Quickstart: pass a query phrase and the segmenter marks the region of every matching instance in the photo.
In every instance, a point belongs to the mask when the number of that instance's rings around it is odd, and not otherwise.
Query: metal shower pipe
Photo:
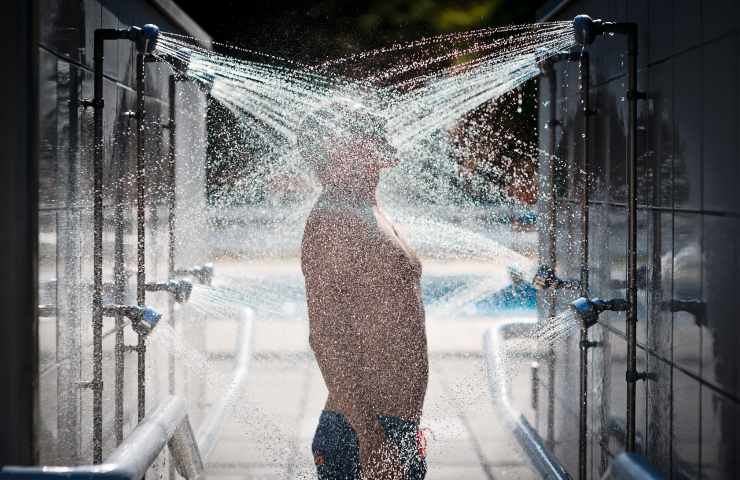
[[[104,45],[106,41],[117,40],[129,40],[135,42],[138,51],[145,51],[153,49],[158,29],[147,24],[144,28],[134,27],[127,29],[98,29],[94,31],[93,59],[94,75],[92,100],[82,100],[81,105],[93,108],[94,137],[93,154],[93,293],[92,318],[93,340],[93,372],[91,381],[81,383],[81,386],[90,388],[93,393],[93,462],[97,464],[102,462],[102,398],[103,391],[102,352],[103,307],[102,301],[103,289],[103,171],[104,153],[103,130],[104,97],[103,90]]]
[[[637,91],[637,61],[638,47],[637,24],[629,22],[605,22],[593,19],[586,14],[575,17],[573,24],[577,43],[585,46],[593,42],[597,35],[608,33],[615,33],[625,35],[627,40],[627,95],[628,110],[627,147],[626,152],[628,191],[628,206],[627,287],[626,298],[628,303],[627,316],[627,369],[625,377],[627,384],[626,425],[626,451],[635,452],[636,422],[636,382],[646,378],[646,374],[637,371],[636,351],[637,345],[636,333],[637,313],[637,192],[636,188],[637,134],[637,100],[645,98],[645,93]]]
[[[145,230],[146,212],[145,195],[147,185],[146,181],[145,138],[145,108],[144,93],[146,72],[145,71],[145,52],[139,50],[136,55],[136,91],[137,101],[136,112],[137,134],[137,159],[136,163],[137,195],[137,303],[138,307],[145,307],[146,295],[146,269]],[[136,350],[137,354],[137,404],[138,422],[142,421],[145,416],[146,404],[146,348],[145,335],[138,333]]]

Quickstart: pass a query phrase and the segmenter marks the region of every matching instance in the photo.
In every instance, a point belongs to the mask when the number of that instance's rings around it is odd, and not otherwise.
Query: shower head
[[[573,21],[574,32],[576,44],[582,46],[590,45],[595,40],[597,36],[607,33],[627,34],[636,44],[636,39],[637,25],[632,22],[606,22],[599,19],[593,19],[588,15],[582,14],[575,17]],[[630,50],[636,52],[636,47],[631,45]]]
[[[197,280],[200,284],[207,285],[211,285],[213,280],[214,272],[214,268],[213,264],[209,262],[201,266],[195,266],[188,269],[176,270],[174,273],[178,275],[186,275],[191,276]]]
[[[706,302],[697,299],[685,300],[678,300],[674,299],[668,301],[662,302],[661,306],[664,310],[668,310],[672,312],[686,312],[693,316],[697,326],[704,326],[707,324],[706,320],[707,316],[706,312],[707,308]]]
[[[550,288],[560,289],[565,288],[571,289],[580,287],[580,282],[577,280],[564,280],[557,277],[554,270],[550,266],[542,264],[538,269],[532,280],[532,284],[539,290],[546,290]]]
[[[603,300],[598,298],[590,299],[585,297],[581,297],[570,303],[569,308],[576,313],[586,328],[589,328],[597,322],[599,314],[605,311],[626,311],[628,304],[625,300],[621,299]]]
[[[153,24],[146,24],[142,27],[133,26],[129,28],[129,37],[135,44],[138,52],[148,54],[152,53],[155,50],[159,35],[159,27]]]
[[[123,315],[131,320],[133,328],[137,333],[145,335],[149,333],[156,327],[162,316],[158,311],[150,307],[143,307],[132,305],[105,305],[103,308],[103,314],[107,316]]]
[[[161,283],[151,283],[146,285],[146,289],[149,291],[166,291],[174,295],[175,301],[179,303],[183,303],[187,302],[191,295],[193,286],[191,282],[185,279],[179,280],[172,279],[167,282]]]
[[[594,20],[588,15],[582,14],[575,17],[573,21],[573,25],[575,34],[575,39],[577,44],[582,46],[589,45],[595,40],[596,36],[604,33],[602,20],[598,19]]]

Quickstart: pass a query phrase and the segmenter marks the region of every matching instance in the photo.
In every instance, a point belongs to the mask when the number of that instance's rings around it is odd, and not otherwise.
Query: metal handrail
[[[563,467],[555,456],[545,445],[543,440],[524,415],[514,408],[509,400],[506,369],[504,358],[503,347],[506,339],[510,337],[523,337],[530,333],[537,322],[533,319],[519,319],[515,321],[505,322],[490,328],[484,336],[484,351],[491,394],[498,407],[504,414],[505,422],[536,469],[543,479],[562,480],[568,480],[572,478]]]
[[[208,415],[203,421],[197,435],[198,444],[203,460],[207,461],[217,442],[219,432],[222,424],[240,392],[247,377],[252,348],[252,331],[254,311],[245,307],[242,311],[237,338],[237,351],[235,372],[230,383],[218,404],[211,408]]]
[[[179,474],[188,480],[201,478],[204,468],[187,414],[187,404],[183,399],[176,397],[168,397],[155,411],[148,415],[112,453],[105,463],[101,464],[67,467],[35,466],[31,467],[7,466],[0,469],[0,479],[23,479],[54,478],[80,480],[84,479],[111,480],[140,480],[164,448],[168,445]]]
[[[247,377],[252,350],[253,311],[247,308],[242,310],[237,337],[238,350],[234,375],[219,403],[211,409],[198,431],[197,442],[188,418],[186,401],[178,397],[170,397],[159,407],[145,418],[119,446],[103,464],[75,466],[7,466],[0,469],[0,479],[24,479],[52,478],[79,480],[85,479],[110,480],[138,480],[142,478],[165,446],[169,447],[176,469],[181,476],[189,480],[202,478],[205,461],[213,450],[218,440],[218,434]]]

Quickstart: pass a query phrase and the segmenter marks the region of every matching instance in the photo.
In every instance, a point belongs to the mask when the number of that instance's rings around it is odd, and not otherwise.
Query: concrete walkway
[[[300,313],[292,317],[281,315],[270,318],[257,316],[254,326],[254,354],[247,383],[242,393],[242,399],[227,422],[208,464],[207,479],[316,479],[310,447],[311,440],[327,394],[321,376],[307,342],[308,328],[307,319]],[[529,479],[538,477],[527,465],[518,446],[503,425],[490,400],[481,350],[483,333],[496,319],[429,319],[427,326],[430,354],[430,382],[425,404],[422,426],[431,429],[428,450],[428,480]],[[235,324],[228,320],[217,320],[204,334],[210,362],[209,375],[227,378],[233,362],[227,355],[234,351]],[[216,382],[210,382],[213,386],[204,396],[205,406],[218,398],[220,391]],[[518,381],[513,384],[514,396],[525,398],[529,384]],[[220,272],[236,270],[238,265],[217,265]]]

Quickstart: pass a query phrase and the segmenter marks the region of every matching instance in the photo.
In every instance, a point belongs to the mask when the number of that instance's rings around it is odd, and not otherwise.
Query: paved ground
[[[295,316],[259,317],[255,321],[253,334],[254,352],[248,379],[239,403],[226,424],[216,447],[208,462],[208,478],[220,480],[235,479],[314,479],[315,475],[310,449],[311,440],[326,394],[320,373],[307,345],[307,323],[298,311]],[[538,477],[526,464],[518,447],[505,428],[490,401],[481,350],[483,333],[496,319],[470,319],[444,320],[429,318],[427,326],[431,358],[430,381],[422,424],[431,430],[428,453],[429,468],[427,480],[524,479]],[[221,392],[219,378],[227,379],[234,362],[229,357],[219,359],[217,354],[234,352],[235,327],[233,321],[221,320],[206,332],[205,345],[211,356],[209,374],[215,378],[202,400],[207,404],[216,401]],[[513,396],[525,399],[530,385],[518,379],[513,385]],[[219,265],[220,271],[235,269],[237,265]]]

